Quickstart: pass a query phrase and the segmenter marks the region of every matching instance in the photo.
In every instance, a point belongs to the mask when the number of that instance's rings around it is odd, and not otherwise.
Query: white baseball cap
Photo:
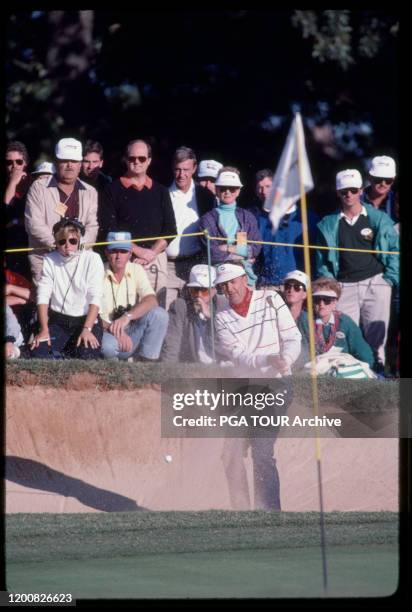
[[[330,297],[338,299],[338,295],[335,290],[329,289],[319,289],[312,293],[312,297],[321,296],[326,297]]]
[[[198,178],[207,177],[216,178],[219,171],[223,166],[222,164],[214,160],[204,160],[199,163],[198,170]]]
[[[298,270],[295,270],[290,272],[284,277],[283,282],[284,283],[289,280],[295,280],[299,282],[303,285],[304,285],[305,289],[309,286],[310,282],[310,281],[307,275],[303,272]]]
[[[348,169],[337,173],[336,178],[336,189],[338,190],[350,188],[362,188],[362,179],[361,175],[359,171],[355,169]]]
[[[228,171],[224,171],[219,174],[215,184],[217,186],[228,186],[241,187],[243,186],[240,180],[239,176],[236,172]]]
[[[37,165],[35,169],[32,173],[33,174],[47,174],[54,174],[56,171],[54,164],[50,162],[45,161]]]
[[[55,148],[55,155],[57,159],[66,160],[83,161],[82,146],[81,142],[75,139],[71,138],[62,138],[57,144]]]
[[[388,156],[377,156],[372,159],[369,171],[370,176],[385,178],[396,178],[396,165],[394,159]]]
[[[209,288],[209,269],[208,265],[204,264],[199,264],[192,267],[190,271],[189,280],[186,287],[196,287]],[[216,276],[216,271],[214,267],[210,267],[210,276],[211,286],[213,287],[215,282]]]
[[[241,266],[229,263],[225,263],[218,265],[216,270],[217,272],[216,281],[216,285],[220,284],[241,276],[246,275],[245,269]]]

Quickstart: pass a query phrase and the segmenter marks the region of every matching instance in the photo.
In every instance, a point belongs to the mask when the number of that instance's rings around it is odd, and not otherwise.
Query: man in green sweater
[[[324,276],[338,280],[342,291],[339,301],[339,310],[351,317],[354,322],[361,327],[366,340],[374,350],[377,372],[383,372],[385,361],[385,348],[389,319],[392,287],[399,284],[399,256],[394,252],[399,250],[399,238],[394,228],[394,223],[387,214],[360,200],[362,193],[362,177],[356,169],[348,169],[338,173],[336,177],[336,189],[341,209],[324,217],[318,224],[318,244],[330,247],[316,252],[317,276]],[[335,251],[335,247],[342,247],[349,250]],[[371,250],[385,251],[383,253],[370,253]]]

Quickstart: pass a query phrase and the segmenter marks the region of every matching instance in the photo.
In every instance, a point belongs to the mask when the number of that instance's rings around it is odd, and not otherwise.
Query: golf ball
[[[164,457],[165,461],[168,463],[172,462],[172,456],[170,454],[166,454]]]

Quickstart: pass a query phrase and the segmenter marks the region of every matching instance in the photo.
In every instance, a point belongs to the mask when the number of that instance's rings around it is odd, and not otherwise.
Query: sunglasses
[[[356,188],[352,187],[350,188],[338,190],[338,194],[342,196],[347,196],[349,192],[352,194],[358,194],[359,192],[359,188]]]
[[[393,184],[394,180],[394,178],[374,177],[370,176],[370,181],[374,184],[378,184],[382,183],[388,185],[389,185]]]
[[[13,165],[14,164],[18,164],[16,165],[21,166],[24,164],[24,160],[23,159],[19,159],[13,160],[8,159],[7,161],[6,159],[6,165],[9,166]]]
[[[291,283],[287,282],[289,283],[285,283],[284,288],[285,286],[285,290],[289,290],[293,289],[297,292],[302,291],[300,290],[305,290],[305,288],[302,284],[298,283]]]
[[[237,192],[238,187],[230,186],[218,186],[217,188],[222,192],[229,191],[232,193],[234,193],[236,190]]]
[[[207,294],[209,293],[209,289],[208,288],[198,287],[189,287],[189,290],[191,294],[195,294],[199,293],[203,294]]]
[[[129,163],[134,163],[137,161],[139,161],[141,163],[143,163],[147,161],[148,157],[146,156],[128,156],[128,158],[127,158]]]
[[[59,240],[58,239],[57,244],[60,246],[62,246],[66,244],[66,242],[67,242],[72,245],[77,245],[78,243],[78,239],[76,238],[71,238],[65,239],[67,238],[63,238]]]
[[[323,301],[325,305],[330,305],[333,301],[337,299],[337,298],[330,297],[324,296],[317,296],[312,298],[315,305],[318,305]]]

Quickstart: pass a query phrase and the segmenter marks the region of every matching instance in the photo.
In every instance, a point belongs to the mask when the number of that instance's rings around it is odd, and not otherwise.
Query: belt
[[[198,259],[201,255],[201,251],[197,253],[192,255],[182,256],[178,256],[174,257],[172,256],[168,256],[168,260],[171,261],[182,261],[194,259]]]

